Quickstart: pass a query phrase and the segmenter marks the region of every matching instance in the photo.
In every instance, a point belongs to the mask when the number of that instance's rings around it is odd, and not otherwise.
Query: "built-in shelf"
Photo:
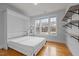
[[[79,17],[79,5],[75,5],[75,6],[70,7],[68,11],[66,13],[62,21],[63,21],[63,23],[64,25],[62,26],[66,28],[64,29],[71,28],[69,29],[70,31],[71,32],[66,31],[67,33],[68,34],[75,39],[79,41],[79,35],[76,31],[76,33],[70,33],[73,32],[71,29],[76,29],[72,27],[74,26],[78,28],[79,31],[79,19],[73,19],[75,20],[71,19],[74,18],[72,16],[76,14],[77,14],[77,17]]]
[[[75,26],[79,28],[79,20],[72,20],[69,22],[67,22],[62,26],[72,28],[71,24],[72,25]]]
[[[72,25],[65,24],[65,25],[62,26],[66,28],[68,28],[66,27],[72,28]]]
[[[79,42],[79,36],[70,36],[73,37],[75,40],[76,38]]]
[[[71,33],[67,31],[65,32],[75,39],[77,39],[79,42],[79,35],[75,33]]]
[[[63,21],[67,20],[68,19],[73,19],[71,18],[73,14],[78,14],[79,16],[79,5],[75,5],[75,6],[70,7],[68,11],[66,13],[63,19]]]

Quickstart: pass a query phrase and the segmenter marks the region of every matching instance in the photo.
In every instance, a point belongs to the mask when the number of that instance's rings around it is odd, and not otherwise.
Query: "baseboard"
[[[62,44],[66,44],[66,43],[53,40],[48,40],[46,41],[52,42],[61,43]]]
[[[7,50],[9,48],[6,46],[2,45],[1,47],[0,45],[0,49],[4,49]]]
[[[71,54],[71,56],[75,56],[74,55],[71,51],[67,43],[66,44],[66,45]]]
[[[3,49],[2,45],[1,47],[0,45],[0,49]]]

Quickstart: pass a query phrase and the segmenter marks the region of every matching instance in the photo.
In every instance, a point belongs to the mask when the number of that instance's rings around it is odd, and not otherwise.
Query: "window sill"
[[[40,33],[40,34],[38,33],[34,35],[39,36],[45,36],[43,37],[48,36],[50,35],[51,36],[57,36],[57,33],[49,33],[51,34]]]

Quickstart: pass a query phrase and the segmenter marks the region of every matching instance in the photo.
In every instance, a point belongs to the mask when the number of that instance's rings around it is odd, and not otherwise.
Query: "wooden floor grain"
[[[45,46],[38,52],[37,56],[71,56],[72,55],[66,45],[64,44],[53,42],[47,42]],[[23,56],[25,55],[17,51],[10,48],[7,50],[0,50],[0,56]]]

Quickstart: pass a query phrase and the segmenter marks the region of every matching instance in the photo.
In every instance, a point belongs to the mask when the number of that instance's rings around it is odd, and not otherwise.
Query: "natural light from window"
[[[51,17],[53,18],[47,18],[36,20],[35,21],[35,28],[36,34],[53,34],[57,32],[56,17]]]

